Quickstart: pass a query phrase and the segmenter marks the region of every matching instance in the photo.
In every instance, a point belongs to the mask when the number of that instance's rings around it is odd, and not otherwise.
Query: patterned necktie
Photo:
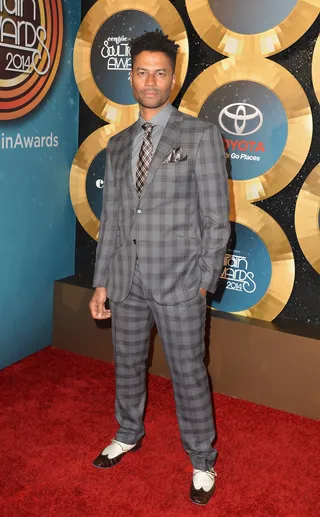
[[[139,154],[137,165],[136,178],[136,189],[139,196],[140,196],[145,182],[152,159],[153,154],[153,150],[152,139],[151,135],[154,125],[150,123],[143,123],[142,128],[145,132],[141,148]]]

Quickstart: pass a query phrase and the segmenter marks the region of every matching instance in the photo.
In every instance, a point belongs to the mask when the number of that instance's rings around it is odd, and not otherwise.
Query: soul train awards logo
[[[255,292],[257,287],[254,278],[255,276],[253,272],[248,270],[249,269],[248,258],[244,256],[232,254],[225,254],[224,265],[223,271],[220,278],[226,281],[226,288],[235,291],[243,291],[247,293],[247,294],[251,294]]]
[[[223,267],[218,284],[216,292],[212,300],[211,306],[216,309],[228,312],[238,312],[245,311],[259,304],[267,292],[269,287],[272,275],[272,265],[270,255],[267,246],[257,233],[251,229],[239,223],[231,222],[231,234],[226,253]]]
[[[46,0],[0,0],[0,45],[1,49],[0,68],[0,86],[5,93],[0,103],[0,119],[4,120],[21,117],[33,109],[43,98],[51,85],[57,70],[62,48],[63,22],[61,0],[52,0],[49,5]]]
[[[123,35],[118,37],[110,37],[105,40],[103,48],[101,50],[101,55],[106,61],[106,70],[131,71],[131,61],[129,43],[129,39]]]
[[[46,45],[47,35],[46,28],[40,24],[37,15],[38,7],[34,0],[29,3],[31,6],[31,22],[23,18],[27,12],[24,0],[15,1],[12,9],[8,7],[9,0],[0,0],[0,12],[5,14],[0,17],[0,45],[8,50],[5,57],[7,64],[5,67],[5,71],[29,74],[34,71],[39,75],[44,75],[48,72],[51,62],[49,51]],[[44,53],[45,68],[40,69],[39,65],[41,61]]]

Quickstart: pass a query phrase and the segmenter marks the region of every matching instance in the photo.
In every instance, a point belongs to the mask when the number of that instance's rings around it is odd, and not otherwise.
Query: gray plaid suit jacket
[[[111,138],[108,145],[102,211],[96,258],[93,287],[107,287],[109,298],[115,302],[122,302],[130,291],[137,255],[146,294],[160,304],[172,305],[194,298],[201,287],[214,292],[218,281],[230,232],[228,188],[224,149],[218,129],[211,124],[184,114],[174,109],[165,128],[153,158],[141,196],[137,195],[133,181],[131,166],[131,153],[137,122]]]

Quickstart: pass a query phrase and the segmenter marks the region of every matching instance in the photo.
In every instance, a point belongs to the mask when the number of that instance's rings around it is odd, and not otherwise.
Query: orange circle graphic
[[[57,71],[61,56],[63,37],[63,19],[62,0],[39,0],[27,3],[19,1],[9,8],[6,3],[1,4],[2,8],[0,15],[2,19],[0,27],[0,45],[1,49],[0,70],[0,120],[9,120],[21,117],[33,110],[43,99],[51,86]]]

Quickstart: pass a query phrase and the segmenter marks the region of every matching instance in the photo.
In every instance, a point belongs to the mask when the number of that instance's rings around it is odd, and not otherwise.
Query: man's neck
[[[146,121],[149,121],[166,106],[169,104],[169,99],[165,104],[159,107],[155,108],[147,108],[140,105],[140,114],[142,118]]]

